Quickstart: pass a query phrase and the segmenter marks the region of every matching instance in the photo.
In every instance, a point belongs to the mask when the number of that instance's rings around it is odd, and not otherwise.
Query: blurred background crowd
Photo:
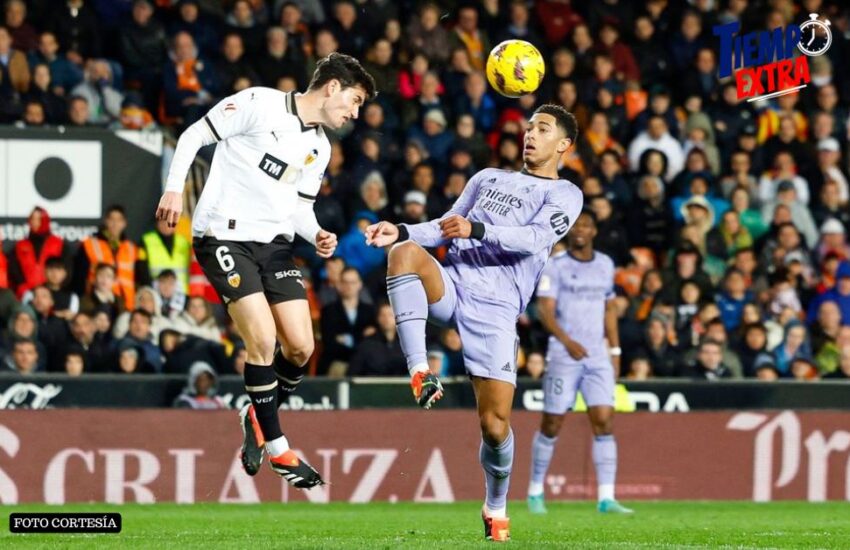
[[[303,91],[317,60],[335,51],[357,56],[376,79],[380,95],[361,110],[359,120],[337,133],[316,209],[321,225],[341,237],[336,257],[323,262],[302,242],[299,250],[319,344],[309,370],[316,376],[407,375],[384,282],[386,251],[366,247],[361,229],[379,218],[412,224],[437,218],[451,205],[473,173],[488,166],[520,169],[523,130],[533,108],[548,101],[564,105],[579,119],[579,140],[561,160],[561,174],[583,189],[586,204],[599,218],[596,248],[615,259],[624,378],[850,378],[850,275],[848,155],[850,88],[850,4],[835,0],[654,0],[422,2],[377,0],[6,0],[0,30],[0,123],[29,127],[54,125],[135,129],[158,128],[175,136],[223,97],[252,85]],[[88,373],[188,373],[191,366],[204,362],[211,374],[242,373],[245,349],[193,258],[187,232],[153,224],[138,243],[125,237],[127,203],[108,208],[99,233],[77,245],[50,234],[50,212],[36,207],[29,219],[29,236],[0,253],[0,362],[10,371]],[[738,101],[734,77],[719,80],[714,25],[739,21],[746,32],[803,22],[813,11],[830,20],[834,40],[826,55],[809,58],[811,82],[804,90],[760,102]],[[547,73],[539,91],[514,101],[492,93],[482,72],[490,47],[510,37],[534,42],[547,58]],[[519,319],[521,375],[539,377],[544,367],[546,337],[532,307]],[[464,373],[458,332],[430,327],[429,363],[444,376]]]

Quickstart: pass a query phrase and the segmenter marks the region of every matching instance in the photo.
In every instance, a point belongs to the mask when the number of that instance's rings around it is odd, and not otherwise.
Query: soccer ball
[[[542,82],[545,72],[545,64],[544,59],[539,50],[529,42],[514,39],[504,41],[491,50],[486,65],[486,75],[491,86],[500,94],[504,96],[514,98],[534,92]]]

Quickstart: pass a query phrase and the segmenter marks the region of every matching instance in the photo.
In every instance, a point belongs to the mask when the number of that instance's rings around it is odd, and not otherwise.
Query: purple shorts
[[[500,380],[516,386],[518,336],[516,332],[517,315],[515,307],[508,303],[476,295],[460,285],[456,285],[449,272],[435,260],[439,268],[445,288],[444,296],[437,302],[429,306],[429,319],[440,324],[456,327],[461,339],[465,367],[470,376]]]
[[[557,415],[563,414],[573,407],[576,399],[576,393],[580,390],[587,406],[614,406],[614,399],[615,383],[613,366],[608,361],[597,361],[596,363],[548,364],[543,378],[544,400],[544,412]]]

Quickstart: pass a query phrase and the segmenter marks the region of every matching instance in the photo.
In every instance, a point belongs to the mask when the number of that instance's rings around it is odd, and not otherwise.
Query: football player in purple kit
[[[486,496],[482,512],[486,539],[502,541],[510,539],[506,503],[514,452],[514,438],[510,426],[510,414],[515,390],[517,346],[516,320],[528,304],[553,245],[566,234],[582,209],[583,198],[578,186],[558,177],[559,159],[575,142],[578,130],[575,118],[561,106],[543,105],[534,112],[524,137],[523,168],[520,172],[486,168],[472,177],[450,211],[438,220],[412,225],[378,222],[365,230],[367,243],[379,247],[394,245],[389,253],[387,284],[402,349],[406,356],[414,396],[420,406],[427,409],[444,393],[438,378],[428,370],[425,337],[426,319],[456,326],[463,342],[463,358],[476,395],[482,436],[479,457],[485,475]],[[432,247],[450,244],[443,266],[422,247]]]
[[[581,391],[587,406],[593,433],[592,455],[598,482],[598,511],[608,513],[633,513],[614,499],[617,458],[617,449],[612,429],[615,382],[619,371],[621,354],[614,298],[614,263],[610,257],[593,249],[593,240],[596,235],[596,218],[593,212],[585,211],[580,214],[567,238],[568,250],[552,257],[544,270],[537,288],[538,313],[544,326],[550,334],[544,380],[544,411],[540,429],[533,438],[531,476],[528,493],[528,506],[531,513],[546,513],[544,501],[544,482],[565,413],[574,406],[577,390]]]

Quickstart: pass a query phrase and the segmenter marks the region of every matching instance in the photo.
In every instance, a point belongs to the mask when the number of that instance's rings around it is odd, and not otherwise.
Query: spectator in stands
[[[62,258],[64,251],[64,241],[59,237],[51,233],[51,220],[47,210],[37,206],[30,214],[28,220],[29,232],[27,238],[18,241],[15,246],[14,255],[15,259],[12,278],[16,288],[16,294],[20,297],[30,290],[46,282],[45,268],[47,260],[51,258]]]
[[[407,371],[406,363],[397,337],[395,319],[392,309],[388,303],[378,304],[376,322],[377,330],[358,345],[351,359],[347,373],[350,376],[405,376]]]
[[[35,312],[38,325],[38,340],[43,344],[46,351],[47,371],[62,371],[62,353],[67,343],[69,333],[67,323],[53,314],[54,304],[52,294],[46,286],[40,285],[33,289],[32,307]]]
[[[260,79],[260,83],[266,86],[275,87],[280,79],[286,76],[294,77],[299,89],[306,87],[306,74],[303,69],[303,65],[288,51],[288,44],[286,31],[280,27],[271,27],[266,32],[266,45],[264,53],[256,62],[255,66]]]
[[[476,127],[487,133],[493,128],[497,117],[496,104],[487,91],[487,85],[484,73],[473,71],[467,75],[464,85],[464,94],[457,98],[455,104],[455,113],[472,115]]]
[[[149,284],[147,269],[136,245],[126,236],[127,220],[124,208],[118,205],[113,205],[107,208],[99,232],[83,240],[74,260],[72,288],[78,295],[88,294],[95,280],[95,270],[98,265],[104,263],[113,267],[115,277],[114,286],[111,293],[120,297],[123,301],[123,307],[129,310],[135,306],[135,284],[144,285]],[[105,295],[99,297],[110,302],[113,300]],[[105,289],[98,291],[103,294]]]
[[[261,23],[257,21],[250,3],[248,0],[237,0],[232,3],[232,8],[225,18],[225,33],[236,33],[241,36],[247,55],[249,59],[254,59],[262,52],[265,28]]]
[[[75,349],[84,353],[84,360],[86,371],[99,372],[107,372],[111,354],[110,347],[111,340],[107,334],[97,332],[93,318],[88,314],[82,312],[75,315],[70,323],[70,333],[65,350],[66,355]]]
[[[152,319],[150,314],[144,309],[136,309],[131,313],[127,334],[122,338],[116,340],[114,345],[119,352],[119,354],[128,347],[140,350],[142,354],[139,358],[140,363],[144,365],[150,365],[155,372],[161,371],[162,363],[162,357],[158,345],[154,343],[152,331]]]
[[[340,276],[339,299],[323,307],[320,318],[322,339],[324,350],[319,365],[319,373],[337,376],[344,375],[353,352],[362,339],[375,334],[374,321],[376,317],[374,308],[360,301],[359,297],[362,286],[361,276],[354,267],[346,267]]]
[[[630,260],[629,247],[629,241],[626,231],[614,209],[610,200],[605,195],[598,195],[590,198],[589,205],[596,216],[597,235],[594,241],[595,248],[611,257],[617,266],[624,266]]]
[[[850,244],[847,243],[845,226],[839,221],[831,217],[823,223],[820,228],[820,233],[821,237],[820,242],[814,252],[814,260],[817,264],[821,264],[825,260],[828,255],[833,255],[839,258],[850,258]]]
[[[767,331],[763,324],[759,323],[752,323],[744,326],[742,339],[736,350],[741,362],[742,372],[745,377],[757,377],[757,365],[760,355],[767,353]]]
[[[126,309],[126,304],[121,295],[119,286],[119,295],[115,293],[116,285],[116,270],[113,265],[104,263],[95,264],[95,277],[90,289],[81,297],[80,310],[94,316],[103,312],[109,321],[110,327],[119,314]],[[134,290],[134,301],[135,299],[135,288]]]
[[[733,267],[728,269],[723,280],[723,288],[716,298],[716,302],[721,312],[722,321],[725,327],[729,331],[733,331],[737,329],[740,324],[744,305],[753,302],[754,298],[753,294],[747,289],[745,277],[741,271]]]
[[[743,228],[745,228],[755,242],[762,237],[767,230],[767,226],[760,212],[756,209],[750,207],[751,196],[745,187],[739,186],[733,190],[730,197],[731,209],[738,215],[738,219]]]
[[[225,35],[221,50],[221,58],[216,66],[216,77],[220,85],[220,93],[228,95],[260,83],[260,79],[256,72],[247,59],[241,34],[233,33]]]
[[[70,126],[81,128],[90,126],[89,117],[90,117],[90,113],[88,100],[84,97],[78,96],[73,96],[69,98],[68,105],[67,119]]]
[[[200,56],[191,35],[186,32],[179,32],[173,39],[170,55],[171,61],[164,66],[163,73],[164,99],[165,114],[169,117],[174,117],[181,121],[183,125],[190,125],[200,118],[208,109],[218,90],[214,67]],[[241,0],[236,5],[243,5],[248,2]]]
[[[113,366],[113,371],[118,373],[127,374],[153,374],[156,372],[152,365],[145,360],[144,350],[130,341],[124,341],[119,344]]]
[[[842,202],[840,196],[840,191],[838,183],[832,179],[827,179],[821,188],[819,196],[820,200],[812,209],[812,214],[816,223],[820,226],[825,223],[828,219],[833,218],[841,222],[846,230],[850,230],[850,209],[847,208],[847,202]]]
[[[34,27],[27,22],[27,10],[26,3],[22,0],[7,0],[5,7],[5,25],[9,32],[12,38],[12,45],[15,49],[26,52],[36,49],[38,41],[38,35]]]
[[[62,46],[66,56],[71,62],[79,66],[83,66],[83,60],[100,56],[102,52],[101,36],[96,12],[91,8],[89,3],[82,0],[70,0],[56,5],[51,11],[51,16],[46,29],[52,31]]]
[[[179,0],[176,18],[172,21],[169,31],[169,35],[173,36],[180,32],[187,32],[191,35],[198,46],[202,55],[206,58],[212,58],[217,53],[220,43],[216,24],[208,19],[201,11],[199,0]]]
[[[816,322],[811,327],[812,350],[816,361],[822,373],[833,372],[838,366],[841,351],[837,343],[841,325],[841,310],[836,302],[829,300],[820,303],[818,310]]]
[[[808,339],[808,333],[805,326],[795,319],[788,322],[784,328],[784,335],[782,343],[772,351],[776,362],[776,367],[781,376],[788,377],[794,376],[791,370],[792,364],[798,357],[811,357],[811,348]]]
[[[63,372],[69,376],[74,377],[78,377],[88,370],[86,367],[85,358],[85,352],[79,348],[74,348],[68,351],[67,351],[64,357]]]
[[[433,63],[441,65],[447,62],[451,53],[450,49],[451,45],[450,34],[441,24],[441,13],[440,8],[436,3],[426,2],[419,9],[418,17],[412,18],[411,22],[407,27],[405,35],[410,50],[421,52]]]
[[[671,267],[663,271],[664,287],[662,299],[665,303],[673,303],[680,292],[681,287],[685,281],[694,281],[700,290],[700,295],[709,296],[713,287],[709,277],[702,268],[703,259],[697,248],[691,242],[682,242],[674,252]]]
[[[62,258],[58,257],[52,257],[45,262],[45,273],[46,279],[44,286],[49,289],[52,295],[54,304],[53,313],[56,317],[69,321],[79,310],[79,297],[71,291],[66,288],[68,275],[67,268]],[[23,295],[21,301],[28,304],[33,298],[33,292],[29,291]]]
[[[307,74],[312,74],[315,70],[317,61],[339,50],[339,43],[336,37],[332,31],[326,28],[322,28],[317,31],[315,38],[315,53],[307,62]]]
[[[50,70],[46,64],[40,63],[33,67],[33,80],[29,91],[24,98],[25,105],[24,110],[24,122],[31,127],[46,123],[57,124],[65,121],[66,117],[67,105],[65,99],[53,91],[52,87]],[[34,103],[41,111],[41,120],[36,122],[31,116],[29,110]]]
[[[769,219],[774,218],[775,212],[779,206],[784,206],[790,211],[792,223],[802,234],[805,240],[805,244],[807,248],[814,248],[818,240],[818,233],[817,228],[809,210],[806,206],[798,201],[798,190],[792,182],[788,180],[784,180],[778,184],[775,200],[767,201],[762,209],[762,213],[763,219]]]
[[[839,365],[837,369],[824,377],[828,379],[846,380],[850,379],[850,346],[845,346],[841,351]]]
[[[146,286],[137,288],[135,308],[133,311],[126,311],[120,314],[116,319],[112,328],[113,337],[118,341],[127,334],[131,317],[133,312],[139,309],[146,311],[151,316],[151,336],[154,341],[158,341],[160,332],[168,328],[172,328],[172,320],[161,313],[162,309],[160,299],[158,294],[153,288]]]
[[[59,54],[60,46],[55,34],[49,31],[45,31],[40,34],[37,51],[31,52],[29,61],[34,70],[38,64],[45,64],[49,67],[51,90],[55,95],[66,97],[74,87],[82,81],[83,75],[81,68],[70,61],[63,55]]]
[[[32,341],[36,347],[36,360],[38,364],[38,370],[43,371],[46,369],[48,356],[47,349],[39,339],[38,330],[38,319],[35,312],[29,305],[24,306],[18,306],[15,312],[10,316],[5,334],[5,338],[0,343],[0,348],[10,351],[13,350],[15,342],[19,340],[25,340]]]
[[[177,278],[179,287],[186,293],[188,286],[188,272],[192,251],[191,244],[187,238],[176,232],[176,228],[170,226],[165,220],[157,220],[154,229],[144,234],[141,239],[139,255],[140,259],[145,262],[149,274],[148,279],[157,279],[161,273],[167,269],[173,271]]]
[[[369,34],[366,28],[369,22],[364,22],[358,14],[358,9],[353,0],[339,0],[333,4],[332,16],[328,26],[335,36],[339,43],[339,52],[358,58],[362,58],[369,40]]]
[[[727,378],[734,376],[728,366],[723,363],[723,346],[719,343],[713,340],[705,338],[701,341],[699,345],[695,361],[688,367],[684,374],[691,378],[701,380],[717,380]]]
[[[175,400],[173,406],[177,408],[187,408],[197,410],[214,410],[229,408],[220,396],[216,395],[218,380],[216,372],[209,364],[202,362],[196,362],[190,366],[187,384],[183,391]]]
[[[154,17],[154,6],[151,0],[133,0],[132,19],[120,30],[120,50],[126,81],[137,86],[142,90],[145,105],[152,109],[158,104],[162,78],[162,67],[166,60],[167,44],[165,29]],[[180,12],[184,11],[181,5]]]
[[[645,357],[651,365],[651,372],[654,377],[672,377],[678,373],[680,357],[671,341],[671,327],[668,327],[668,321],[663,315],[651,314],[645,324],[644,343],[636,355]]]
[[[666,172],[662,175],[670,181],[682,169],[684,162],[684,155],[681,145],[669,133],[667,124],[664,118],[658,115],[652,115],[648,121],[647,130],[639,134],[631,143],[628,150],[629,163],[633,170],[637,170],[640,164],[640,159],[644,152],[650,149],[660,150],[666,156],[667,164]]]
[[[161,313],[163,316],[171,319],[180,314],[185,308],[187,297],[186,293],[182,286],[179,282],[176,273],[170,269],[164,269],[157,277],[155,284],[155,288],[159,296],[159,300],[161,305]]]
[[[357,270],[363,278],[385,262],[387,253],[384,249],[367,246],[363,237],[363,233],[366,227],[378,221],[379,217],[368,211],[360,211],[355,215],[351,226],[348,232],[340,238],[336,253],[345,260],[347,265]]]
[[[221,331],[212,313],[212,309],[209,303],[201,297],[193,296],[188,301],[185,311],[174,318],[173,324],[173,328],[184,335],[193,335],[214,342],[221,342]]]
[[[24,53],[12,48],[12,38],[7,28],[0,26],[0,123],[8,123],[16,120],[21,109],[21,96],[27,92],[30,86],[31,73]]]
[[[33,340],[29,339],[18,339],[12,342],[11,353],[6,357],[5,362],[7,368],[21,375],[29,375],[39,370],[39,355],[38,348]]]
[[[475,6],[468,5],[459,7],[456,26],[451,34],[451,41],[452,47],[464,46],[469,54],[472,68],[479,71],[484,71],[487,57],[491,49],[491,45],[486,32],[479,28],[478,21],[479,15]]]
[[[841,313],[842,325],[850,325],[850,261],[844,260],[840,264],[836,273],[836,283],[834,287],[819,295],[810,303],[808,311],[808,320],[809,324],[814,322],[817,316],[821,303],[827,301],[833,301],[839,306]]]
[[[118,88],[119,84],[114,77],[110,63],[104,59],[89,59],[85,64],[84,79],[70,92],[75,96],[86,98],[89,108],[89,123],[98,126],[105,126],[119,119],[122,101],[124,97]]]

